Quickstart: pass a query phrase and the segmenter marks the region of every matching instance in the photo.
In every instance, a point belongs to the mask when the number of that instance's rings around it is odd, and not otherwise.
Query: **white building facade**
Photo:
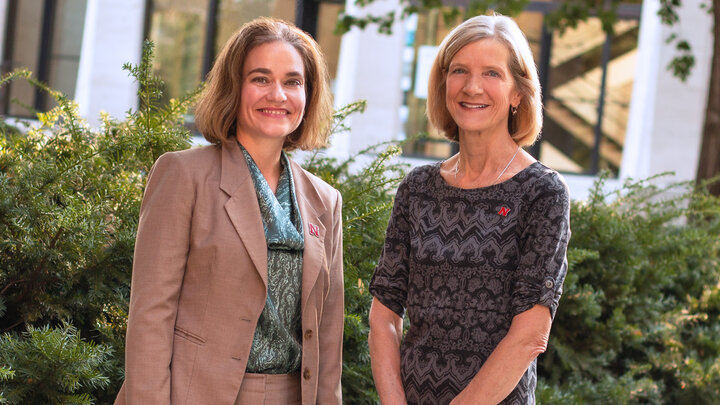
[[[516,18],[532,46],[544,88],[545,125],[541,142],[533,150],[544,163],[564,173],[575,199],[585,198],[599,170],[608,169],[616,178],[608,183],[611,188],[627,177],[642,178],[669,171],[676,173],[670,180],[693,180],[697,169],[712,55],[712,17],[700,6],[701,0],[685,1],[679,11],[679,22],[673,27],[664,26],[657,15],[659,0],[643,0],[642,5],[624,4],[613,36],[606,36],[594,18],[563,34],[549,30],[544,18],[554,5],[546,1],[533,2]],[[294,21],[301,1],[197,0],[0,0],[0,40],[3,73],[27,66],[43,81],[75,98],[88,122],[96,123],[101,110],[121,119],[127,110],[137,106],[136,85],[121,68],[124,62],[139,63],[144,37],[156,43],[156,70],[167,82],[166,93],[173,98],[197,86],[223,42],[243,23],[261,14]],[[415,165],[448,158],[456,149],[429,129],[424,115],[426,87],[424,75],[435,47],[449,29],[438,11],[418,14],[394,23],[391,35],[378,33],[372,26],[364,30],[355,28],[341,37],[333,34],[335,16],[344,7],[348,14],[400,12],[401,4],[396,0],[376,1],[367,9],[358,9],[352,1],[304,1],[314,4],[317,21],[312,29],[327,57],[331,69],[336,107],[358,100],[367,100],[367,111],[350,117],[351,133],[336,135],[326,153],[343,158],[380,142],[408,139],[401,158]],[[27,106],[40,110],[50,108],[52,102],[18,81],[0,90],[0,113],[7,117],[30,117]],[[684,84],[665,68],[677,51],[665,41],[672,33],[689,42],[697,63]]]

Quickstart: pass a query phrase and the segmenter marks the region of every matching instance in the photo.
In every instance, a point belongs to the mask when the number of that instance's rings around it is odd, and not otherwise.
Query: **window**
[[[19,68],[26,68],[32,71],[37,79],[62,92],[70,98],[74,97],[75,86],[77,78],[87,0],[10,0],[8,3],[5,41],[3,51],[2,72],[6,73]],[[55,106],[48,96],[24,81],[16,81],[3,88],[0,98],[0,108],[4,114],[23,117],[32,117],[33,110],[45,111]]]
[[[595,173],[600,169],[607,169],[617,174],[621,161],[636,62],[639,25],[637,20],[622,20],[614,25],[614,35],[610,38],[602,30],[600,21],[596,18],[591,18],[561,36],[553,32],[548,72],[549,76],[545,88],[545,121],[540,158],[559,170],[578,173]]]
[[[153,0],[150,17],[150,28],[149,38],[155,43],[155,54],[154,67],[155,73],[163,79],[165,84],[164,95],[166,99],[179,97],[196,88],[201,81],[203,55],[207,22],[208,0]]]

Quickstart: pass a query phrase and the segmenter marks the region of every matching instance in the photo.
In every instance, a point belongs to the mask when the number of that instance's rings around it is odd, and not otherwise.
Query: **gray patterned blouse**
[[[283,152],[281,158],[282,170],[277,189],[274,194],[249,153],[241,146],[253,179],[259,204],[268,250],[268,293],[265,306],[260,316],[255,332],[246,370],[251,373],[282,374],[290,373],[299,370],[301,363],[301,287],[304,240],[302,232],[302,221],[296,199],[292,174],[287,156]]]
[[[476,189],[453,188],[440,176],[440,163],[416,168],[404,180],[398,189],[381,256],[370,286],[370,292],[387,307],[402,317],[407,309],[410,327],[401,344],[401,374],[408,404],[447,404],[466,387],[509,329],[513,317],[537,304],[547,306],[554,318],[567,268],[566,249],[569,238],[569,197],[566,185],[557,173],[536,162],[503,183]],[[536,365],[534,361],[511,393],[501,404],[535,404]]]

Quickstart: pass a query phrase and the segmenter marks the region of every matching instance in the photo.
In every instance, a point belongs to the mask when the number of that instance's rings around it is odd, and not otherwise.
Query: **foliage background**
[[[183,126],[184,116],[198,92],[160,106],[161,81],[151,75],[152,45],[146,45],[141,65],[124,67],[140,82],[140,108],[119,121],[104,116],[101,128],[91,129],[78,117],[75,103],[34,81],[57,100],[58,107],[38,116],[39,126],[20,124],[22,131],[3,122],[0,131],[0,327],[0,403],[112,403],[123,377],[123,346],[135,232],[146,175],[155,159],[164,152],[189,147],[189,131]],[[568,254],[570,268],[547,352],[539,359],[538,403],[711,404],[720,396],[720,200],[707,194],[705,187],[687,183],[656,187],[657,179],[629,182],[617,193],[603,195],[602,178],[588,201],[574,202],[571,209],[572,237]],[[350,404],[376,403],[366,342],[370,297],[367,286],[381,248],[393,192],[405,169],[391,158],[400,151],[397,144],[380,145],[346,161],[338,161],[316,153],[305,165],[343,193],[346,311],[343,375],[344,401]],[[363,110],[364,103],[356,103],[336,112],[334,132],[342,134],[344,117]],[[2,82],[30,77],[29,72],[19,71],[2,78]]]

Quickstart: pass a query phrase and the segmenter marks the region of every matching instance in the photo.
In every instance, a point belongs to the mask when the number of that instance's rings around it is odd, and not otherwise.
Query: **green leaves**
[[[140,65],[125,67],[139,84],[140,110],[128,112],[123,121],[103,115],[100,127],[92,128],[79,116],[74,102],[30,77],[29,72],[19,71],[3,77],[0,82],[26,79],[55,99],[58,107],[36,115],[40,124],[20,130],[4,124],[0,126],[0,227],[0,332],[15,333],[3,349],[4,358],[0,366],[15,373],[15,380],[0,383],[0,391],[7,402],[18,403],[13,398],[23,398],[30,393],[57,399],[35,402],[24,399],[19,403],[90,403],[98,399],[107,402],[112,400],[122,380],[124,333],[135,233],[146,176],[156,158],[163,153],[189,147],[190,132],[184,128],[184,116],[200,89],[161,106],[162,81],[151,74],[152,46],[146,43]],[[45,360],[35,352],[59,350],[70,345],[78,350],[69,354],[57,353],[89,362],[98,357],[97,375],[88,374],[72,362],[57,364],[57,373],[41,372]],[[36,373],[34,385],[18,375],[25,372],[12,362],[22,358],[28,373]],[[106,352],[98,353],[81,344],[80,335],[89,346],[104,348]],[[62,321],[68,324],[54,330],[46,325],[57,325]]]
[[[0,338],[0,376],[3,400],[15,404],[27,403],[34,404],[90,404],[94,402],[89,394],[82,392],[94,389],[102,389],[108,386],[109,382],[108,378],[103,376],[103,362],[113,353],[108,347],[84,341],[80,338],[77,329],[64,322],[58,329],[48,327],[36,328],[30,326],[20,335],[6,334]]]
[[[628,180],[620,191],[603,193],[603,179],[598,182],[587,202],[573,202],[571,213],[572,236],[568,253],[570,265],[564,292],[553,327],[548,351],[538,360],[541,382],[538,397],[551,404],[564,397],[564,403],[693,403],[708,404],[720,394],[717,366],[720,360],[720,312],[717,305],[720,294],[720,244],[717,239],[720,229],[720,200],[688,183],[661,184],[665,176],[639,181]]]

